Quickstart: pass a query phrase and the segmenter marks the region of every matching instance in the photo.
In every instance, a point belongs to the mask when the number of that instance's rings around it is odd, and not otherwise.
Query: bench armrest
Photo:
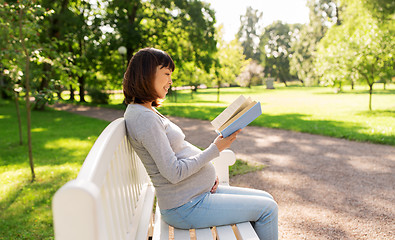
[[[57,191],[53,199],[52,205],[55,231],[57,239],[72,239],[76,240],[91,239],[106,239],[107,234],[104,219],[103,213],[101,210],[103,206],[100,200],[100,191],[97,186],[90,182],[80,182],[76,180],[72,180],[66,184],[60,189]]]
[[[220,184],[227,185],[229,185],[229,166],[233,165],[236,161],[236,157],[234,152],[228,149],[224,150],[225,151],[220,152],[220,156],[212,160],[212,162],[215,168],[217,175],[219,178]]]

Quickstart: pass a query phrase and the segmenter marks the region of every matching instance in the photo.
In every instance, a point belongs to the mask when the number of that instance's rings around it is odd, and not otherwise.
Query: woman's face
[[[171,86],[172,82],[171,77],[172,71],[168,68],[165,67],[161,68],[163,66],[158,66],[157,69],[155,76],[154,83],[154,88],[159,97],[159,98],[163,99],[165,98],[168,91]]]

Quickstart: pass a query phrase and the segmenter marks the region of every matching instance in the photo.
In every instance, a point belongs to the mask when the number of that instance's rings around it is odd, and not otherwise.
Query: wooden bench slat
[[[188,230],[174,228],[174,240],[181,240],[190,239],[190,231]]]
[[[237,239],[242,240],[259,240],[259,238],[256,233],[250,222],[246,222],[242,223],[236,224],[235,228],[235,232]]]
[[[217,238],[220,240],[237,240],[235,236],[234,232],[231,226],[229,225],[225,225],[227,226],[220,226],[216,227]]]
[[[209,228],[205,228],[203,229],[196,229],[195,231],[196,235],[196,239],[199,240],[204,240],[213,239],[213,235],[211,229]]]

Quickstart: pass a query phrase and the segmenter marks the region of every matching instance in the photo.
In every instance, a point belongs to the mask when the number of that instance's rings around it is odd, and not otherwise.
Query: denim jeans
[[[194,198],[182,206],[171,209],[161,210],[163,220],[173,227],[184,229],[197,228],[204,228],[208,227],[232,224],[249,221],[253,224],[254,228],[260,239],[278,239],[278,209],[277,204],[269,193],[259,190],[227,186],[219,186],[216,193],[204,193]]]

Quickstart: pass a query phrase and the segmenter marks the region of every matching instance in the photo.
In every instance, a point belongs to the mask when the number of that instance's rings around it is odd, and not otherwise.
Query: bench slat
[[[189,230],[180,229],[174,228],[174,240],[181,240],[190,239],[190,234]]]
[[[217,238],[220,240],[237,240],[235,236],[234,232],[231,226],[229,225],[225,225],[227,226],[222,226],[216,227]]]
[[[237,239],[242,240],[259,240],[259,238],[256,233],[254,229],[251,225],[250,222],[246,222],[237,224],[236,223],[235,232]]]
[[[213,239],[213,235],[210,228],[207,228],[203,229],[197,229],[195,230],[196,234],[196,239],[199,240],[204,240]]]

